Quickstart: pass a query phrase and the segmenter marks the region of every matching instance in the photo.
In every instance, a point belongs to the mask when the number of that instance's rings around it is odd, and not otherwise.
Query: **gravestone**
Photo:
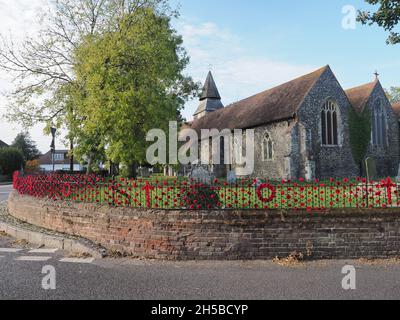
[[[376,159],[371,157],[370,157],[365,160],[365,170],[367,177],[368,181],[372,181],[377,179],[377,178]]]
[[[150,175],[149,168],[145,167],[140,167],[138,170],[138,175],[143,178],[147,178],[151,176]]]
[[[191,170],[190,175],[189,173],[189,178],[195,182],[196,183],[202,183],[210,185],[213,179],[213,177],[212,173],[207,170],[207,169],[200,165],[194,165]]]
[[[285,165],[286,179],[288,180],[292,179],[292,175],[293,161],[291,157],[285,157]]]
[[[227,178],[227,182],[230,184],[235,184],[237,180],[236,172],[234,171],[228,171]]]
[[[314,180],[316,176],[315,173],[316,166],[315,161],[307,161],[306,166],[306,177],[305,177],[307,181],[311,181]]]

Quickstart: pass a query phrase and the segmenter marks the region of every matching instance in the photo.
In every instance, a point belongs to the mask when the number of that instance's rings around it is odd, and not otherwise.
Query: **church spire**
[[[200,101],[207,99],[207,98],[212,99],[217,99],[221,100],[221,97],[218,90],[213,77],[211,71],[209,71],[204,86],[202,90],[202,95],[201,93]]]
[[[197,110],[194,115],[195,120],[200,118],[211,112],[224,108],[224,107],[221,101],[221,97],[218,90],[213,77],[211,71],[209,71],[200,97],[200,104]]]

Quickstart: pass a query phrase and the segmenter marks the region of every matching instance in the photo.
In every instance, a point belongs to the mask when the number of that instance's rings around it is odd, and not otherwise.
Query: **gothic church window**
[[[274,152],[273,147],[274,149],[274,144],[272,139],[269,133],[267,131],[264,135],[263,140],[262,147],[263,161],[271,161],[273,160]]]
[[[387,144],[387,124],[386,115],[381,100],[377,100],[376,106],[375,107],[372,111],[372,144],[375,146],[386,146]]]
[[[328,100],[324,105],[323,109],[321,113],[321,133],[322,145],[327,146],[336,146],[339,144],[339,140],[338,133],[339,135],[338,124],[338,115],[339,111],[337,105],[332,100]]]

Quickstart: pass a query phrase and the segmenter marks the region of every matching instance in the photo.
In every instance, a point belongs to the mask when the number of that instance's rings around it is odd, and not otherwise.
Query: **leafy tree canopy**
[[[110,161],[127,165],[145,162],[146,145],[145,138],[148,131],[155,128],[167,131],[169,121],[180,119],[180,112],[187,98],[196,93],[197,85],[193,83],[192,79],[183,75],[183,71],[188,64],[189,60],[182,46],[182,40],[170,26],[170,17],[158,14],[152,8],[144,8],[129,15],[122,21],[118,30],[107,32],[101,35],[90,35],[76,48],[74,69],[77,79],[75,84],[72,88],[77,121],[74,122],[73,131],[77,138],[78,144],[76,154],[83,156],[88,154],[106,156]]]
[[[373,12],[366,10],[359,11],[358,20],[363,24],[373,25],[375,24],[389,32],[389,36],[387,40],[387,44],[395,44],[400,43],[400,33],[396,28],[400,20],[400,1],[396,0],[365,0],[368,4],[375,5],[379,6],[377,10]]]
[[[391,103],[395,103],[400,102],[400,87],[391,87],[390,89],[386,91],[386,93]]]
[[[7,95],[9,106],[8,119],[19,123],[27,128],[37,123],[46,123],[45,132],[50,135],[50,127],[65,128],[57,132],[69,132],[65,137],[71,144],[71,151],[78,138],[83,145],[81,151],[86,150],[85,157],[90,159],[95,152],[97,159],[104,157],[103,150],[104,142],[98,139],[104,138],[99,134],[95,135],[83,142],[82,135],[76,136],[79,132],[75,124],[81,120],[78,116],[75,109],[76,90],[80,89],[83,93],[92,91],[80,86],[86,82],[77,81],[75,56],[77,52],[81,51],[83,47],[89,48],[90,43],[94,44],[96,39],[107,37],[111,34],[121,32],[126,26],[127,17],[132,17],[135,12],[147,9],[153,10],[155,15],[162,15],[175,18],[178,14],[168,6],[168,0],[57,0],[49,2],[51,6],[38,18],[42,28],[39,33],[33,37],[29,37],[20,43],[15,43],[13,35],[7,36],[3,33],[0,37],[0,68],[14,78],[14,87]],[[88,147],[90,141],[95,147]],[[73,151],[70,156],[75,156]]]
[[[56,0],[50,2],[51,6],[38,18],[42,28],[35,37],[28,37],[21,43],[15,43],[12,35],[8,36],[2,34],[0,40],[0,67],[14,78],[15,88],[8,95],[10,111],[8,118],[27,127],[39,122],[49,123],[49,125],[69,127],[65,116],[72,112],[66,93],[65,86],[74,82],[75,78],[73,70],[74,61],[73,56],[75,49],[89,36],[101,35],[112,30],[118,30],[121,22],[129,15],[137,10],[148,7],[154,8],[157,12],[175,15],[174,11],[170,10],[166,0]]]
[[[24,161],[30,161],[39,158],[40,154],[40,152],[37,148],[36,144],[31,138],[28,132],[21,132],[23,133],[19,133],[12,144],[12,147],[18,149],[22,152],[24,159]]]

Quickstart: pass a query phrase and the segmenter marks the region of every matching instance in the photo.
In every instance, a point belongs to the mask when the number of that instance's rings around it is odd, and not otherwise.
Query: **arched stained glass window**
[[[372,111],[372,144],[375,146],[386,146],[387,144],[387,121],[386,114],[384,108],[380,99],[378,99],[373,110]]]
[[[321,135],[322,145],[329,146],[336,146],[339,144],[338,115],[338,108],[336,104],[332,100],[328,100],[325,104],[321,112]]]

